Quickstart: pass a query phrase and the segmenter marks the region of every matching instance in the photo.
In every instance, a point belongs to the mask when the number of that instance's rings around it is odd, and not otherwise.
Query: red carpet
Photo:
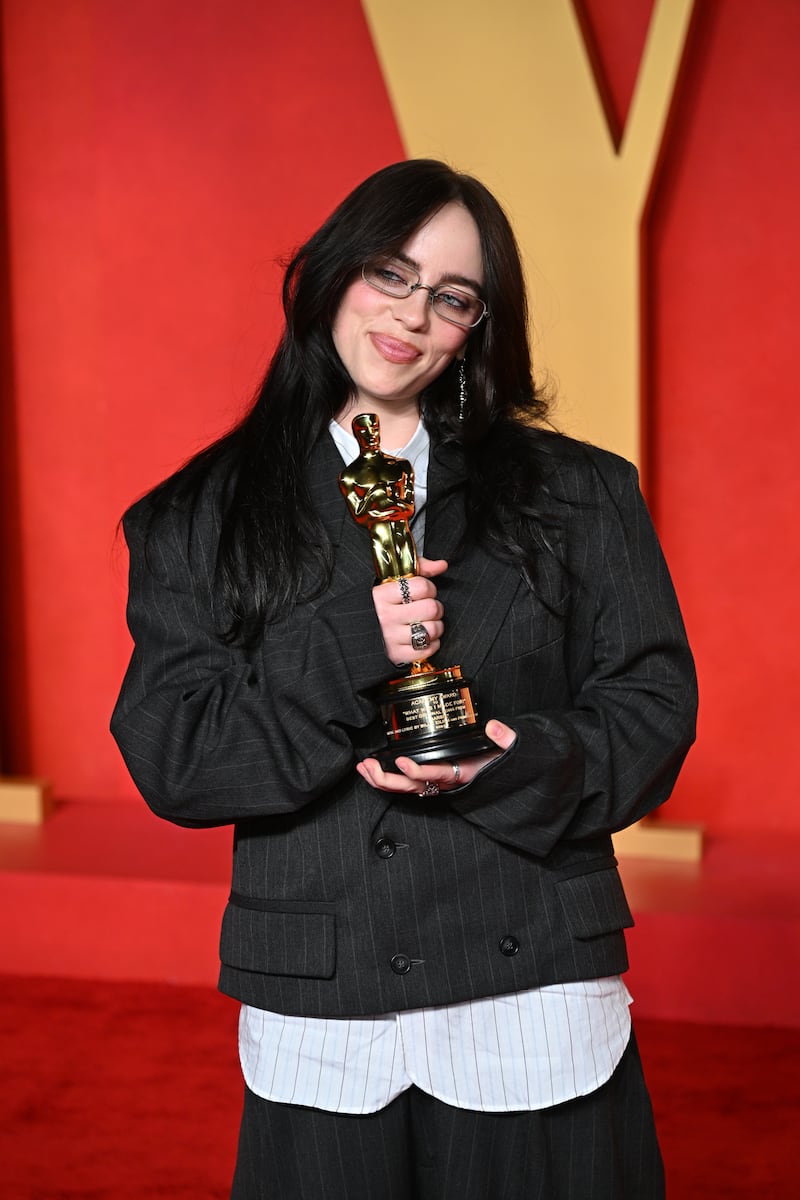
[[[0,992],[0,1195],[6,1200],[158,1200],[215,1200],[227,1197],[234,1156],[241,1087],[235,1049],[237,1005],[209,989],[167,985],[3,977]],[[796,1145],[800,1122],[800,1031],[639,1021],[636,1028],[657,1114],[667,1167],[669,1199],[736,1200],[740,1197],[789,1199],[800,1192]]]

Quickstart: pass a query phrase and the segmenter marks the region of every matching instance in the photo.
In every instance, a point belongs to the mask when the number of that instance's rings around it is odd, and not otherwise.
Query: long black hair
[[[422,415],[435,447],[457,442],[466,459],[465,503],[471,532],[494,554],[517,561],[527,578],[532,578],[532,541],[520,531],[532,523],[534,543],[536,509],[530,505],[532,460],[530,450],[548,406],[533,384],[528,340],[526,292],[518,248],[509,221],[496,199],[481,182],[436,160],[420,159],[396,163],[373,174],[352,191],[288,263],[283,286],[285,329],[249,412],[229,433],[188,462],[153,494],[153,514],[174,502],[196,501],[210,473],[222,480],[221,531],[216,568],[219,593],[226,616],[222,633],[228,640],[249,639],[292,605],[323,588],[330,576],[331,550],[311,502],[306,475],[308,452],[355,389],[334,347],[331,331],[342,297],[365,260],[398,252],[417,229],[447,203],[458,202],[470,212],[479,230],[484,276],[483,296],[490,314],[468,337],[465,362],[469,400],[463,421],[459,419],[459,391],[455,361],[421,395]]]

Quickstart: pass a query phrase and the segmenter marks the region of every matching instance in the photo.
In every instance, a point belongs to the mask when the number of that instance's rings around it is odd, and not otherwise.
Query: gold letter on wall
[[[637,460],[640,446],[639,349],[639,232],[691,14],[692,0],[657,0],[619,153],[615,152],[571,0],[396,0],[363,0],[408,154],[441,158],[481,178],[509,209],[526,261],[534,324],[534,355],[538,376],[552,378],[560,395],[555,420],[561,428]],[[464,116],[464,95],[471,98]]]

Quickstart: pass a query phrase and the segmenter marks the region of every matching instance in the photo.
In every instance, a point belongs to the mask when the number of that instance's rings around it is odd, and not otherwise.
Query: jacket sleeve
[[[586,839],[619,831],[667,800],[695,734],[697,697],[694,665],[671,580],[632,466],[625,463],[613,470],[597,469],[598,502],[577,506],[568,564],[578,595],[566,637],[587,646],[570,709],[491,715],[507,721],[518,733],[516,743],[469,786],[451,798],[454,808],[493,838],[545,857],[560,840]]]
[[[215,631],[212,580],[217,531],[207,513],[193,520],[173,509],[148,528],[146,500],[126,514],[124,528],[130,554],[128,620],[135,647],[110,726],[132,776],[147,803],[159,815],[184,826],[219,825],[250,817],[292,812],[334,787],[354,767],[353,735],[376,719],[376,707],[362,693],[386,676],[388,664],[369,588],[359,587],[301,608],[303,612],[269,626],[260,645],[248,653],[225,644]]]

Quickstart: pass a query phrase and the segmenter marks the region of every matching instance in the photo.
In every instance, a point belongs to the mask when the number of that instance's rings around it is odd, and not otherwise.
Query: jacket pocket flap
[[[282,975],[306,978],[330,978],[334,975],[336,956],[335,916],[333,912],[299,911],[295,905],[290,912],[274,908],[261,910],[229,903],[223,916],[221,936],[220,958],[225,965],[238,969],[273,975]]]
[[[633,926],[634,922],[617,869],[605,869],[561,880],[556,885],[569,927],[574,936],[581,939],[587,939]]]

